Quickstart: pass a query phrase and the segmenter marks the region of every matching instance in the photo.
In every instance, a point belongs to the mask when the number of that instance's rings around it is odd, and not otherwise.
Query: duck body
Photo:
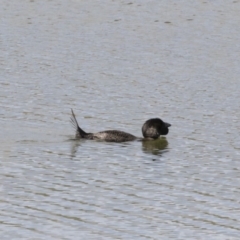
[[[140,138],[133,135],[132,134],[117,130],[109,130],[103,131],[96,133],[87,133],[80,128],[74,113],[72,109],[71,111],[72,111],[71,121],[76,131],[76,138],[79,139],[100,140],[110,142],[124,142],[136,140],[151,139],[156,139],[161,135],[167,135],[168,133],[168,129],[171,125],[162,121],[161,119],[157,118],[153,119],[149,119],[149,120],[145,122],[142,128],[142,131],[144,138]]]
[[[132,141],[137,139],[137,137],[133,135],[122,131],[114,130],[108,130],[104,131],[96,133],[88,133],[84,138],[88,139],[97,140],[101,140],[109,142],[121,142]]]

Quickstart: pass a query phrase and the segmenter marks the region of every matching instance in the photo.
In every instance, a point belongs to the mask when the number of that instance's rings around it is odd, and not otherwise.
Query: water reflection
[[[76,154],[79,146],[81,146],[81,142],[84,140],[74,139],[70,139],[71,143],[71,157],[74,157],[72,158],[76,157]]]
[[[168,151],[164,149],[167,149],[168,143],[167,139],[163,137],[155,140],[146,140],[142,141],[142,149],[144,153],[146,153],[161,156],[164,152]]]
[[[166,138],[165,137],[161,137],[156,140],[142,140],[142,150],[144,153],[160,156],[167,151],[168,142]],[[76,157],[76,152],[77,154],[78,148],[83,144],[81,143],[86,142],[86,140],[78,139],[70,139],[71,143],[71,155],[72,157]],[[127,147],[132,142],[126,142],[119,144],[120,143],[115,143],[121,147]],[[105,142],[105,144],[113,144],[111,143]],[[97,142],[96,140],[95,142]]]

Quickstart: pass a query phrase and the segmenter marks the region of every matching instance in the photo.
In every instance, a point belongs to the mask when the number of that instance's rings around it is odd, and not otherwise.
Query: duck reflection
[[[167,151],[168,142],[166,138],[162,137],[155,140],[143,140],[142,143],[142,151],[145,153],[156,155],[160,156]]]
[[[161,156],[164,153],[168,151],[167,149],[168,143],[167,139],[164,137],[159,138],[154,140],[147,139],[143,139],[141,140],[142,144],[142,151],[145,153],[157,156]],[[75,157],[79,147],[86,141],[82,140],[71,139],[71,157]],[[129,143],[123,143],[122,142],[121,147],[126,147],[130,145]]]
[[[81,145],[81,141],[75,139],[71,139],[71,157],[74,157],[72,158],[76,157],[76,154],[80,145]]]

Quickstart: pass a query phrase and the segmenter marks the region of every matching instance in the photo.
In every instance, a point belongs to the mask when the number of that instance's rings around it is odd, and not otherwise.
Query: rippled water
[[[0,9],[1,45],[0,64],[1,71],[0,84],[0,123],[1,127],[0,146],[0,174],[1,178],[0,211],[0,239],[175,239],[195,239],[238,240],[240,235],[240,136],[240,110],[240,60],[239,1],[102,1],[9,1],[3,0]],[[160,117],[172,124],[169,135],[156,141],[148,142],[109,143],[90,141],[73,141],[74,132],[69,122],[70,108],[74,109],[80,124],[84,130],[92,132],[108,129],[120,129],[141,137],[142,122],[152,117]]]

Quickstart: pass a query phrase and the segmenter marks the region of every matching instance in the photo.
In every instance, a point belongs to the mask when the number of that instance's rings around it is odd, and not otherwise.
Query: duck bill
[[[170,127],[172,125],[166,122],[164,122],[165,126],[166,127]]]

